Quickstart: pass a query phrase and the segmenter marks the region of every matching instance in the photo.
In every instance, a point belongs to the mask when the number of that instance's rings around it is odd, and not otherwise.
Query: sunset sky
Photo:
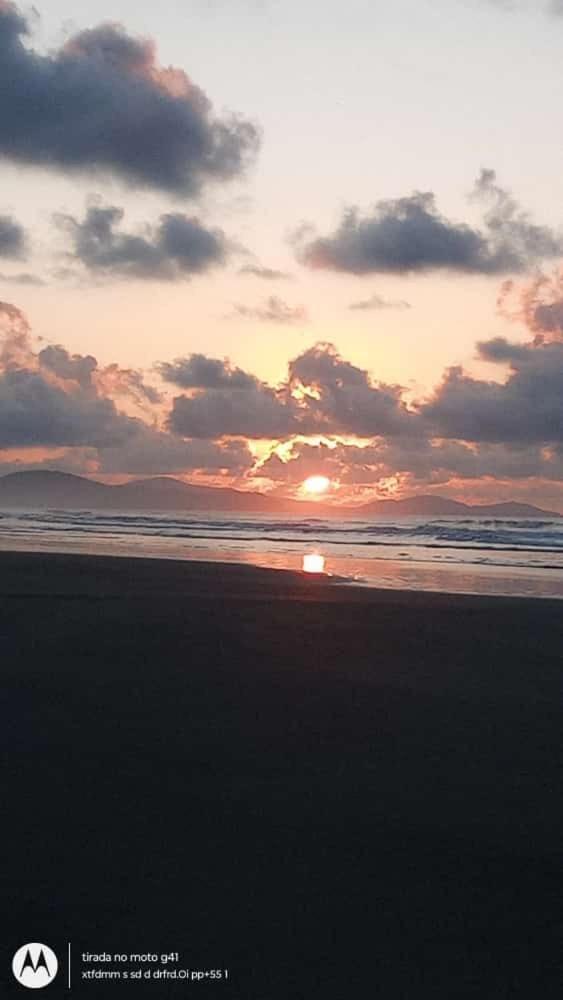
[[[560,122],[563,3],[553,0],[349,0],[348,4],[270,0],[162,0],[157,4],[119,0],[52,0],[46,8],[0,2],[0,474],[24,468],[57,468],[112,481],[159,474],[300,496],[307,476],[327,476],[334,502],[431,492],[471,501],[518,499],[563,510],[563,163]]]

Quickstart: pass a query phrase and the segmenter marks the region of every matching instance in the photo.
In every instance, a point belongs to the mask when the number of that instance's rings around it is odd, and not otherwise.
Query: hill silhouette
[[[354,507],[335,506],[325,502],[292,500],[255,492],[222,487],[209,487],[185,483],[172,477],[158,477],[134,480],[118,485],[108,485],[92,479],[58,471],[28,470],[0,476],[0,507],[15,507],[38,508],[55,507],[63,509],[99,509],[231,512],[265,514],[296,514],[306,517],[317,516],[401,516],[405,515],[434,516],[561,517],[561,513],[514,501],[481,505],[472,505],[435,495],[423,495],[397,500],[376,500]]]

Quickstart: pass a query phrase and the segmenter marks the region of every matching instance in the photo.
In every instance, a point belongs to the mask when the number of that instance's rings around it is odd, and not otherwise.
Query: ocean
[[[71,552],[112,555],[239,562],[265,567],[302,570],[304,557],[316,554],[324,558],[324,571],[338,583],[387,588],[481,594],[563,598],[563,519],[507,519],[467,517],[383,517],[366,520],[347,520],[203,513],[166,513],[47,510],[5,510],[0,512],[0,549]]]

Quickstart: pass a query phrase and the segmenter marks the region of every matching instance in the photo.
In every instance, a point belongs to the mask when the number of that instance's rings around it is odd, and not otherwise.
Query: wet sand
[[[4,783],[7,956],[26,941],[44,941],[64,956],[69,939],[76,957],[82,952],[178,951],[189,968],[230,969],[228,983],[73,983],[73,995],[99,997],[140,995],[258,1000],[361,1000],[560,997],[562,979],[563,869],[561,862],[561,766],[563,758],[563,618],[561,602],[353,589],[296,574],[229,565],[74,556],[0,553],[0,644],[3,679],[2,736],[9,762]],[[59,977],[48,995],[63,995],[65,982]],[[4,993],[22,995],[14,980]]]

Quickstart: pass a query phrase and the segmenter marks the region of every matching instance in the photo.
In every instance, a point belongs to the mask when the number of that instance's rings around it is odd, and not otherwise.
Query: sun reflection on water
[[[304,572],[315,574],[324,573],[325,569],[325,558],[323,555],[316,553],[308,553],[303,556],[302,568]]]

